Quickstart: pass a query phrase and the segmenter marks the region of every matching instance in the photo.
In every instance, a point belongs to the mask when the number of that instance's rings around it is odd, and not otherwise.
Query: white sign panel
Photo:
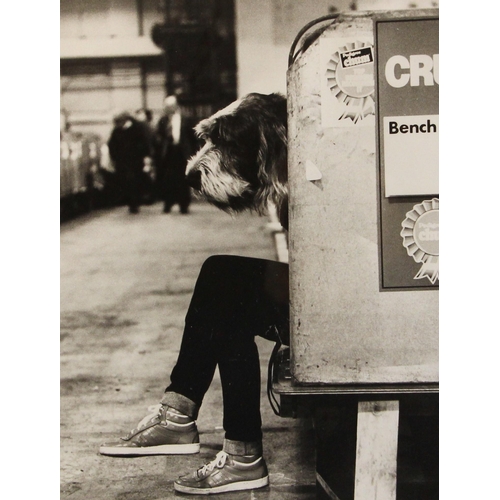
[[[439,192],[439,170],[438,166],[439,152],[439,115],[414,115],[412,116],[385,116],[383,119],[384,135],[385,196],[431,195]]]

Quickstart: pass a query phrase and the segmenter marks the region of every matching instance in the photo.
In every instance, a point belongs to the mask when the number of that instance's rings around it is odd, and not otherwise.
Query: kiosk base
[[[437,500],[439,496],[438,467],[438,414],[439,396],[435,385],[415,387],[408,386],[392,387],[374,387],[294,386],[282,364],[274,373],[273,392],[279,395],[280,405],[280,416],[289,418],[312,417],[315,433],[316,465],[316,499],[321,500],[423,500]]]

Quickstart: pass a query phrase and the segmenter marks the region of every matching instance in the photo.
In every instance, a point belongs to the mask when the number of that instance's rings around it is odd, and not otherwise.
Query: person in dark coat
[[[145,158],[144,167],[141,177],[142,181],[141,185],[142,191],[142,201],[146,204],[151,204],[155,201],[156,197],[155,170],[155,165],[154,165],[157,147],[157,140],[155,130],[152,124],[153,120],[153,114],[151,110],[146,108],[141,108],[135,111],[135,118],[143,125],[149,141],[150,155]]]
[[[157,125],[158,153],[156,161],[157,173],[157,179],[159,186],[159,192],[164,204],[163,211],[169,213],[173,205],[178,204],[180,208],[180,212],[184,214],[188,213],[191,200],[191,192],[185,178],[185,172],[188,159],[194,151],[194,134],[186,119],[182,115],[176,96],[167,96],[164,101],[164,114],[160,119]]]
[[[108,142],[109,154],[114,164],[118,182],[122,188],[126,198],[130,213],[138,213],[141,200],[141,178],[145,163],[145,158],[150,157],[152,153],[149,139],[142,123],[135,119],[131,114],[124,112],[114,118],[114,128]]]

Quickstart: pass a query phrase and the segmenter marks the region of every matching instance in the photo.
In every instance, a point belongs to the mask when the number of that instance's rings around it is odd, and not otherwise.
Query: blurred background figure
[[[155,181],[155,170],[154,159],[156,155],[157,145],[156,137],[153,125],[153,114],[152,110],[145,108],[141,108],[135,111],[135,118],[143,125],[145,133],[148,139],[150,151],[151,154],[144,159],[144,167],[141,176],[141,185],[142,202],[146,204],[152,204],[155,200],[156,196]]]
[[[118,182],[125,195],[126,201],[130,213],[138,213],[141,202],[141,179],[145,165],[145,160],[147,157],[151,158],[152,153],[149,139],[144,125],[127,112],[123,112],[114,118],[114,127],[108,142],[109,155],[114,164],[115,169]]]
[[[185,180],[185,172],[187,161],[193,152],[195,139],[192,129],[182,115],[176,96],[170,95],[164,99],[164,115],[160,118],[157,127],[158,152],[156,161],[158,189],[164,204],[163,209],[164,213],[169,213],[173,205],[178,204],[180,208],[180,213],[188,214],[191,198],[190,189]]]
[[[65,109],[61,108],[60,111],[60,137],[62,138],[65,133],[69,131],[70,127],[69,116],[68,112]]]

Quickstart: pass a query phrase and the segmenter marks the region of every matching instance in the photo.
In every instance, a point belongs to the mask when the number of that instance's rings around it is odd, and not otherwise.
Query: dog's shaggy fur
[[[287,208],[288,196],[287,173],[287,106],[285,97],[278,94],[267,95],[252,93],[237,101],[199,123],[195,128],[196,135],[206,143],[189,161],[186,170],[188,183],[215,206],[229,212],[239,212],[249,208],[255,210],[260,214],[265,214],[270,201],[276,205],[282,224],[287,226]]]

